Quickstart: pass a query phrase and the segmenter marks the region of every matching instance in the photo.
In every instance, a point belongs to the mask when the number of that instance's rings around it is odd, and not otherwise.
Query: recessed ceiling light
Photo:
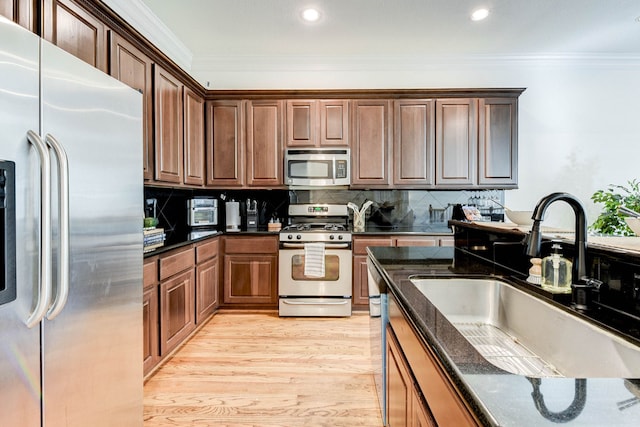
[[[489,13],[489,9],[482,8],[474,11],[471,15],[471,20],[476,21],[484,20],[484,19],[488,17]]]
[[[309,22],[313,22],[317,21],[320,17],[320,13],[318,10],[311,8],[307,8],[309,9],[305,9],[302,13],[302,17],[305,21]]]

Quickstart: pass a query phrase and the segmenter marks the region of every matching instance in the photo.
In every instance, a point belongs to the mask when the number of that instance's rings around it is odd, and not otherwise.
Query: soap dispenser
[[[562,256],[562,248],[560,241],[554,240],[552,243],[552,253],[543,259],[541,272],[542,280],[541,284],[542,288],[555,293],[571,293],[572,266],[572,262]]]

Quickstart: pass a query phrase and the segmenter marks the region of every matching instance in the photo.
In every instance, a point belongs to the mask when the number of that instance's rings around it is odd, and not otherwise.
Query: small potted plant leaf
[[[634,179],[627,182],[627,186],[610,184],[605,190],[597,190],[591,197],[592,201],[603,204],[603,211],[590,227],[591,231],[604,235],[625,236],[634,236],[634,234],[625,222],[624,215],[619,213],[618,209],[623,206],[637,212],[640,211],[640,182]]]

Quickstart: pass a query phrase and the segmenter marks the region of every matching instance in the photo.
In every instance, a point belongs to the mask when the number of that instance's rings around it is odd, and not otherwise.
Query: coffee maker
[[[257,231],[258,227],[258,215],[257,200],[253,200],[247,199],[246,204],[246,226],[248,231]]]

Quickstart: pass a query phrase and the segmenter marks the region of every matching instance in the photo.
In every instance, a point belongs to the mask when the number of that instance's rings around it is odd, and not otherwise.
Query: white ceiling
[[[251,66],[251,57],[262,60],[266,57],[288,60],[313,57],[317,61],[354,57],[414,57],[424,59],[429,57],[483,55],[495,57],[558,56],[583,56],[640,57],[640,0],[179,0],[139,0],[180,40],[172,44],[186,51],[182,65],[202,82],[214,78],[215,70],[206,64],[214,64],[218,71],[225,59],[243,58],[243,64]],[[301,22],[300,11],[312,5],[321,11],[322,16],[319,22],[312,24]],[[487,7],[491,13],[485,21],[472,22],[468,16],[476,7]],[[108,0],[108,5],[120,0]]]

